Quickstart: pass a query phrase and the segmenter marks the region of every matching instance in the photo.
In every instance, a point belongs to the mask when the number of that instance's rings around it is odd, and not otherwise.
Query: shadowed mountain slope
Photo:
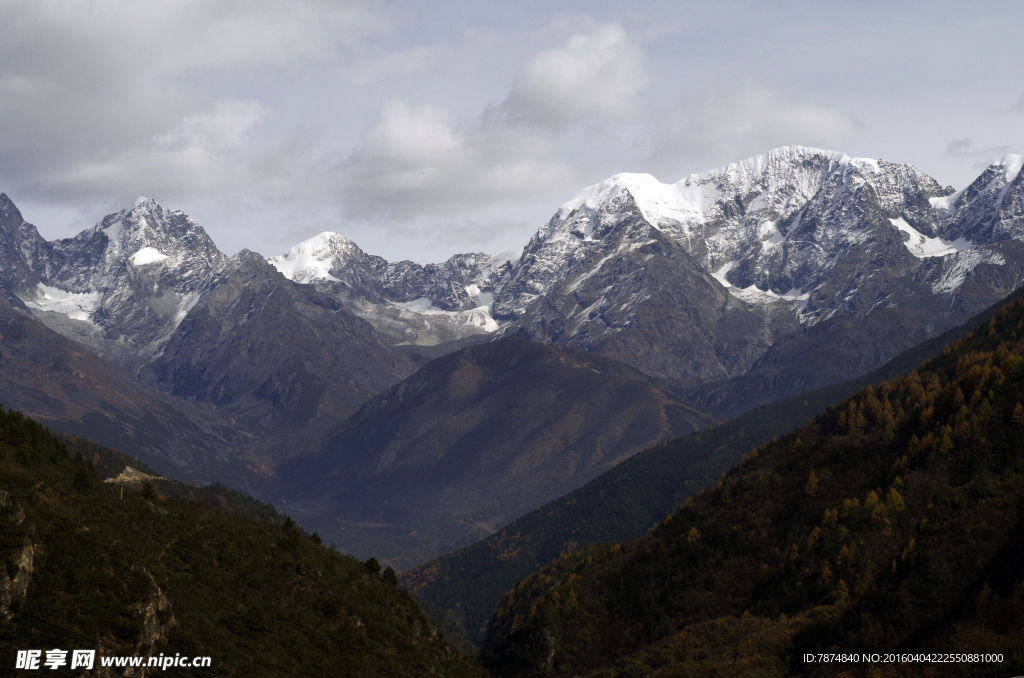
[[[428,363],[413,376],[369,401],[358,413],[331,432],[320,454],[301,459],[281,474],[292,483],[288,498],[297,506],[365,527],[415,550],[417,561],[479,538],[518,515],[577,486],[650,444],[710,425],[712,418],[645,382],[642,374],[614,360],[566,348],[509,338],[464,349]]]
[[[236,416],[247,428],[278,440],[287,435],[308,436],[352,415],[369,398],[414,372],[414,363],[404,355],[393,354],[381,344],[378,334],[367,322],[351,314],[338,301],[312,288],[288,281],[258,255],[244,250],[220,272],[209,293],[187,314],[158,357],[141,369],[140,380],[179,397],[211,404]],[[277,461],[289,455],[294,445],[273,455]]]
[[[230,458],[255,443],[254,437],[239,431],[234,420],[224,414],[178,399],[145,386],[77,344],[49,329],[36,320],[0,300],[0,403],[18,409],[60,431],[90,438],[108,446],[130,451],[163,472],[183,478],[229,476],[243,483],[244,468]]]

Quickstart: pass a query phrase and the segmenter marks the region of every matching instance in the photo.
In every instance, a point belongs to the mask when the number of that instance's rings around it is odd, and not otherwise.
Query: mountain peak
[[[692,174],[677,182],[666,184],[647,173],[621,173],[586,188],[561,206],[556,216],[560,221],[575,210],[596,211],[621,195],[622,190],[628,191],[647,220],[656,225],[666,220],[683,223],[701,218],[707,208],[723,197],[724,193],[747,194],[767,179],[769,184],[790,183],[810,193],[823,174],[840,165],[851,165],[870,173],[880,172],[878,160],[867,158],[851,158],[844,153],[794,145],[781,147],[707,172]]]
[[[330,272],[338,260],[346,259],[361,251],[354,243],[336,232],[324,231],[292,247],[284,255],[269,257],[266,260],[287,278],[300,283],[307,283],[317,279],[338,281]]]

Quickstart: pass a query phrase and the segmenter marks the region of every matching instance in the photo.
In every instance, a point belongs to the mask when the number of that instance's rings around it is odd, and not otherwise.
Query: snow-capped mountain
[[[270,257],[266,260],[287,278],[298,283],[309,284],[345,300],[350,308],[398,344],[429,346],[495,332],[499,327],[490,315],[494,292],[506,278],[515,254],[507,253],[492,257],[483,253],[455,255],[443,263],[422,265],[409,261],[390,263],[380,257],[364,253],[356,244],[336,233],[324,232],[298,244],[281,256]]]
[[[820,323],[859,323],[885,309],[899,309],[916,316],[911,326],[895,322],[900,335],[834,355],[831,364],[764,398],[841,379],[876,365],[905,348],[963,320],[1009,293],[1021,278],[1022,198],[1019,156],[1008,156],[959,195],[912,167],[801,147],[787,147],[666,185],[644,174],[622,174],[579,192],[538,231],[494,299],[493,314],[507,333],[606,353],[681,388],[730,379],[789,359],[776,355],[787,346],[809,348],[798,336],[831,336],[832,326],[814,330]]]
[[[902,350],[968,318],[1013,290],[1024,277],[1024,183],[1021,156],[1007,156],[959,193],[910,166],[793,145],[667,185],[645,174],[620,174],[584,190],[562,206],[518,254],[459,254],[440,264],[395,263],[367,253],[338,233],[324,232],[264,261],[290,282],[319,293],[296,296],[304,318],[316,315],[307,304],[331,310],[337,305],[369,322],[380,337],[365,336],[367,348],[380,343],[433,356],[470,343],[510,334],[597,352],[617,358],[699,401],[735,409],[862,373]],[[185,215],[144,199],[71,239],[46,243],[5,197],[0,202],[0,278],[6,295],[52,327],[114,361],[137,370],[160,357],[188,316],[242,264],[221,254],[201,227]],[[178,367],[163,365],[154,379],[171,391]],[[223,325],[205,343],[222,341],[234,331]],[[261,271],[261,290],[276,289]],[[398,376],[407,368],[386,369]]]
[[[904,350],[967,320],[1017,289],[1024,277],[1024,157],[1006,156],[959,193],[908,166],[801,147],[786,147],[669,185],[643,174],[621,174],[585,189],[560,208],[519,254],[459,254],[440,264],[392,263],[364,251],[338,233],[322,233],[273,258],[247,251],[226,258],[195,221],[144,198],[73,238],[47,242],[0,193],[0,286],[11,331],[0,337],[1,369],[11,383],[4,402],[55,422],[88,425],[102,434],[111,427],[111,404],[132,415],[120,427],[119,441],[152,441],[154,455],[184,461],[159,441],[168,436],[229,441],[199,447],[222,467],[244,465],[254,483],[267,483],[296,457],[325,448],[327,433],[362,411],[376,394],[398,392],[423,403],[421,425],[432,432],[431,403],[450,400],[468,373],[490,390],[491,378],[471,367],[410,380],[428,359],[455,352],[456,367],[474,353],[466,346],[512,335],[602,354],[643,373],[641,382],[671,391],[669,398],[723,416],[865,373]],[[441,449],[483,421],[460,410],[436,431],[438,442],[414,453],[442,460]],[[541,370],[542,377],[525,376],[523,402],[560,393],[556,371]],[[30,316],[129,372],[98,368]],[[582,430],[629,431],[609,417],[588,415]],[[567,451],[565,436],[552,434],[541,446],[554,460]],[[139,395],[113,402],[125,380],[140,384]],[[403,522],[393,528],[407,535],[423,525]],[[30,325],[46,340],[26,341]],[[62,347],[58,358],[41,343]]]
[[[161,347],[202,294],[226,259],[201,227],[181,211],[166,211],[152,199],[139,198],[132,207],[108,216],[94,227],[72,238],[48,242],[39,237],[31,225],[18,226],[23,264],[19,284],[12,285],[12,291],[42,322],[90,347],[102,356],[124,365],[135,364],[158,353]],[[15,222],[11,214],[7,220],[9,227]]]

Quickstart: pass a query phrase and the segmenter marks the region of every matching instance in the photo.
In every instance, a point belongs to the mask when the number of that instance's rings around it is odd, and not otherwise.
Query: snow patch
[[[98,307],[103,296],[102,292],[75,293],[38,283],[37,287],[39,294],[36,299],[25,301],[26,306],[42,311],[47,311],[59,313],[72,319],[92,322],[92,316]]]
[[[850,164],[867,171],[874,173],[880,172],[880,168],[876,159],[866,158],[851,158]]]
[[[774,222],[768,221],[761,225],[759,229],[759,234],[762,239],[761,246],[763,252],[768,252],[786,240],[786,236],[777,229]]]
[[[178,309],[174,317],[173,324],[176,329],[187,315],[196,305],[199,301],[201,297],[201,293],[197,291],[192,293],[183,299],[179,301]]]
[[[948,212],[961,193],[959,191],[947,196],[938,196],[929,198],[929,204],[935,209],[941,212]]]
[[[915,229],[901,217],[889,221],[901,232],[907,234],[908,238],[904,243],[910,253],[919,258],[942,257],[973,248],[973,242],[963,237],[950,241],[926,236]]]
[[[1001,159],[999,163],[1004,169],[1003,177],[1005,181],[999,192],[996,202],[996,205],[1001,208],[1004,199],[1011,187],[1013,182],[1019,174],[1024,163],[1024,156],[1012,154],[1008,154]]]
[[[408,302],[391,302],[397,307],[418,313],[437,312],[444,312],[443,310],[433,305],[432,300],[426,297],[424,297]]]
[[[152,247],[144,247],[136,252],[131,258],[132,263],[137,267],[160,262],[168,258],[168,255],[164,254]]]
[[[1005,259],[998,254],[979,249],[975,249],[956,253],[944,261],[945,266],[941,278],[931,287],[934,293],[953,293],[964,283],[968,274],[981,264],[1005,265]]]
[[[467,294],[477,307],[483,307],[487,308],[489,314],[493,303],[494,294],[490,292],[482,292],[477,284],[473,283],[464,288]]]
[[[477,298],[480,305],[473,309],[458,311],[448,311],[434,306],[431,299],[424,297],[408,302],[390,302],[393,306],[427,317],[438,316],[450,323],[476,327],[488,332],[496,332],[500,327],[491,315],[490,305],[493,301],[493,295],[489,293],[478,293]],[[475,285],[470,285],[466,289],[473,288],[479,288]]]
[[[798,302],[798,310],[802,310],[806,305],[810,295],[801,289],[795,287],[784,293],[780,294],[776,293],[771,290],[761,290],[755,285],[751,285],[745,288],[738,288],[734,286],[727,280],[726,276],[738,262],[730,261],[711,274],[735,297],[753,305],[758,305],[762,306],[780,301]]]
[[[746,288],[739,288],[731,287],[730,292],[736,297],[754,305],[763,305],[776,302],[781,300],[792,302],[803,302],[800,308],[802,309],[810,295],[797,288],[791,288],[788,292],[781,294],[776,293],[771,290],[761,290],[755,285],[751,285]]]
[[[101,229],[111,243],[118,243],[123,226],[122,220],[118,220]]]
[[[712,277],[719,281],[725,288],[731,288],[732,284],[728,281],[726,277],[729,272],[737,263],[736,261],[730,261],[721,267],[716,271],[712,273]]]
[[[294,246],[283,256],[267,257],[267,262],[273,266],[288,279],[301,284],[308,284],[314,280],[321,279],[332,281],[339,281],[328,272],[335,265],[335,259],[351,246],[351,242],[339,234],[327,231],[319,234]]]

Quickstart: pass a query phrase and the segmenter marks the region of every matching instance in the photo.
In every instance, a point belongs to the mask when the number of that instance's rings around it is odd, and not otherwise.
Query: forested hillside
[[[759,408],[696,433],[659,444],[628,459],[582,487],[523,516],[487,538],[418,567],[400,576],[400,582],[445,617],[477,645],[484,643],[487,621],[502,596],[522,579],[561,555],[596,543],[637,538],[677,508],[687,498],[702,491],[750,451],[768,442],[772,437],[789,432],[864,386],[903,375],[943,351],[944,347],[988,322],[1004,306],[1002,302],[962,325],[906,351],[878,369],[855,380],[836,384]]]
[[[13,671],[16,649],[96,649],[100,655],[211,656],[212,667],[194,670],[202,676],[474,676],[483,674],[472,661],[443,644],[409,595],[397,588],[392,572],[331,551],[272,509],[217,486],[200,488],[144,477],[150,470],[142,466],[129,473],[136,481],[103,483],[92,462],[111,472],[123,463],[116,454],[78,439],[62,440],[19,412],[0,412],[0,585],[0,672]]]
[[[1024,304],[1019,300],[1002,309],[996,318],[904,377],[865,388],[800,429],[760,449],[644,537],[621,545],[594,547],[565,556],[519,584],[492,617],[482,662],[497,676],[838,675],[1014,675],[1024,672],[1024,363]],[[867,664],[804,664],[802,656],[810,652],[892,652],[1002,653],[1002,663],[909,664],[884,667]]]

